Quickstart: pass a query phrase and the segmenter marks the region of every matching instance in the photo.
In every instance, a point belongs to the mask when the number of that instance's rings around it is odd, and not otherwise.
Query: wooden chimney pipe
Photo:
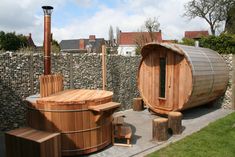
[[[50,75],[51,73],[51,15],[53,7],[49,6],[43,6],[42,9],[43,7],[44,15],[44,75]]]

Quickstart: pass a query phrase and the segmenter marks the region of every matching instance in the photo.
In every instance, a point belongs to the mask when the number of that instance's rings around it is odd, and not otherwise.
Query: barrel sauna
[[[175,44],[161,43],[149,43],[143,47],[141,51],[142,59],[139,66],[137,82],[140,93],[146,105],[153,111],[160,114],[166,114],[171,111],[179,111],[205,104],[214,100],[220,96],[223,95],[226,90],[228,81],[228,68],[222,57],[216,52],[210,49]]]
[[[113,93],[108,91],[98,90],[66,90],[47,97],[41,98],[31,97],[27,98],[28,104],[27,122],[29,126],[35,129],[42,130],[50,132],[57,132],[61,133],[61,151],[63,156],[71,156],[85,154],[100,150],[111,143],[111,128],[112,114],[114,111],[120,104],[112,102],[112,97]]]

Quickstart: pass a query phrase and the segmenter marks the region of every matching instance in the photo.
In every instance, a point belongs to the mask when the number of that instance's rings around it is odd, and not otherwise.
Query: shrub
[[[228,54],[230,53],[235,54],[235,35],[227,34],[222,34],[219,36],[214,36],[202,37],[199,42],[201,47],[209,48],[214,50],[218,52],[219,53]]]
[[[180,41],[179,44],[191,46],[194,46],[195,44],[195,40],[193,39],[187,38],[183,38],[181,43]]]

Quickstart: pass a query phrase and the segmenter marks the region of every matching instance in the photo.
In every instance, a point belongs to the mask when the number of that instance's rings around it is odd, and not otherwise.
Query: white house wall
[[[136,52],[135,53],[136,47],[135,45],[119,45],[118,49],[118,53],[119,55],[128,56],[135,56]]]

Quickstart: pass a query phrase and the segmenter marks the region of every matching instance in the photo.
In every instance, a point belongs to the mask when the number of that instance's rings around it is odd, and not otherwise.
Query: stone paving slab
[[[157,116],[151,114],[146,110],[139,112],[134,111],[130,110],[124,111],[122,112],[126,115],[125,122],[131,125],[133,132],[133,137],[132,142],[133,146],[131,147],[110,146],[98,152],[89,155],[86,157],[128,157],[132,156],[141,157],[146,155],[161,148],[166,146],[171,143],[179,140],[201,129],[206,126],[210,123],[227,115],[233,112],[233,110],[218,109],[212,108],[199,107],[183,112],[183,119],[182,123],[185,128],[182,134],[170,137],[168,141],[159,143],[159,142],[152,141],[152,119],[157,118]],[[3,133],[0,133],[0,157],[5,157],[4,153],[5,151],[4,144],[4,140]]]

